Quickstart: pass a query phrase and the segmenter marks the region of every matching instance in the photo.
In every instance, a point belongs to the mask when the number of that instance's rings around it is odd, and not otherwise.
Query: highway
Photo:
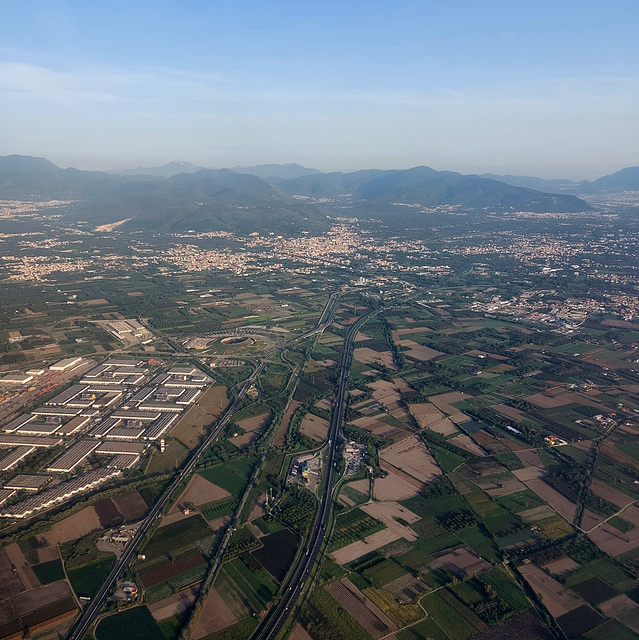
[[[136,534],[110,572],[96,595],[81,614],[66,636],[67,640],[81,640],[99,614],[116,582],[123,574],[149,531],[175,492],[194,470],[199,459],[204,452],[215,440],[223,430],[245,396],[248,390],[266,366],[274,353],[271,353],[269,357],[265,357],[242,386],[231,405],[227,409],[218,423],[205,439],[201,442],[188,462],[182,469],[157,501],[148,514],[141,522]],[[300,340],[323,330],[330,325],[337,307],[338,296],[333,294],[329,299],[315,327],[295,340]]]
[[[336,483],[340,433],[345,410],[346,394],[353,341],[363,323],[383,308],[378,308],[361,317],[350,328],[345,339],[336,399],[328,437],[328,451],[325,476],[320,503],[306,551],[293,575],[281,600],[265,621],[254,637],[260,640],[274,640],[283,628],[290,614],[295,607],[317,561],[327,531],[333,504],[333,497]]]

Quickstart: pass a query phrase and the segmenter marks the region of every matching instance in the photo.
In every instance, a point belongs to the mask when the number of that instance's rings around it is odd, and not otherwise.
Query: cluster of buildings
[[[12,504],[2,506],[26,488],[11,478],[0,491],[0,517],[25,518],[56,505],[121,475],[124,470],[134,468],[153,442],[161,442],[186,408],[193,404],[212,380],[195,366],[178,366],[153,372],[141,361],[129,359],[110,359],[83,374],[80,379],[41,406],[21,415],[0,427],[0,449],[9,449],[0,459],[0,472],[10,471],[36,452],[57,447],[64,449],[36,475],[20,476],[22,484],[31,483],[36,493]],[[53,367],[64,370],[78,366],[82,358],[66,359]],[[50,481],[52,486],[40,491]]]
[[[142,342],[143,344],[151,341],[153,337],[151,332],[138,321],[134,319],[125,319],[121,320],[111,320],[101,323],[104,328],[117,338],[122,341],[130,340]]]

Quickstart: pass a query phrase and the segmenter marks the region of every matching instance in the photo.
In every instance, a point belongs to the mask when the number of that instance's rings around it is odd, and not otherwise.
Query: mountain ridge
[[[348,204],[361,215],[386,215],[401,216],[406,210],[405,205],[426,207],[451,206],[473,210],[512,210],[571,213],[592,210],[586,202],[567,192],[549,193],[477,175],[466,175],[452,171],[438,171],[426,166],[388,170],[372,169],[346,173],[341,172],[323,173],[296,165],[255,165],[267,174],[275,168],[305,174],[286,179],[281,177],[262,178],[250,172],[239,172],[233,169],[207,169],[181,162],[169,163],[169,170],[188,168],[167,178],[145,174],[127,175],[60,168],[46,159],[26,156],[0,156],[0,199],[25,200],[72,200],[65,213],[66,219],[85,219],[101,224],[129,218],[121,230],[141,228],[161,230],[191,228],[200,230],[268,228],[270,223],[291,227],[303,220],[319,224],[343,204]],[[635,171],[624,172],[624,184],[633,179]]]

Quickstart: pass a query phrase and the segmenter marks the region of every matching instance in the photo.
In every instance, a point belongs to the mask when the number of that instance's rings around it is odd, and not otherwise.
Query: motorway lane
[[[257,638],[261,640],[274,640],[286,622],[291,612],[295,607],[308,580],[319,555],[328,526],[332,509],[335,485],[339,438],[340,432],[345,410],[345,400],[353,341],[361,325],[373,315],[379,312],[381,308],[368,313],[351,326],[345,340],[337,395],[329,433],[329,446],[324,487],[320,504],[307,550],[289,583],[288,589],[274,611],[269,617]]]
[[[190,460],[155,504],[147,516],[142,522],[135,536],[109,574],[96,595],[71,628],[67,636],[67,640],[81,640],[99,614],[106,601],[111,590],[118,578],[123,574],[146,535],[178,487],[194,470],[201,455],[220,434],[245,396],[248,390],[266,366],[275,351],[265,358],[245,382],[232,403],[216,427],[199,446]],[[337,305],[337,296],[331,296],[315,328],[297,338],[297,340],[305,338],[323,330],[331,324]]]

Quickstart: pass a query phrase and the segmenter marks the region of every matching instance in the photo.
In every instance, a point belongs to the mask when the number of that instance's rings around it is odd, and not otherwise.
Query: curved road
[[[327,531],[333,504],[333,497],[337,474],[338,451],[339,437],[345,410],[345,403],[352,344],[359,329],[366,320],[384,308],[380,307],[359,318],[350,328],[345,339],[337,395],[329,432],[329,446],[326,467],[326,475],[318,511],[306,552],[296,570],[281,600],[274,610],[267,618],[259,634],[255,636],[261,640],[274,640],[282,629],[292,611],[295,607],[308,580],[318,557]]]

